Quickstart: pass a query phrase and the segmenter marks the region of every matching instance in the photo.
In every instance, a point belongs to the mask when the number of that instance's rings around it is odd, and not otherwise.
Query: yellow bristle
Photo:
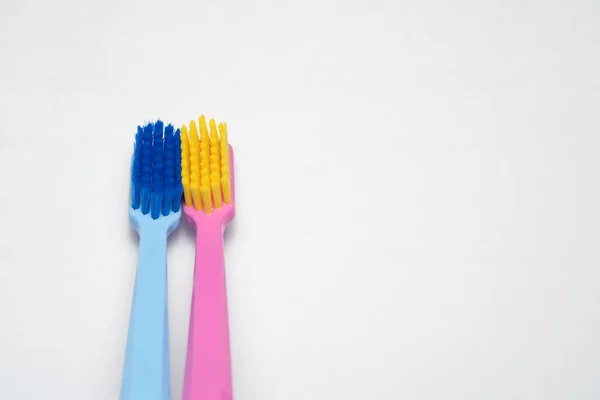
[[[206,185],[208,186],[203,186],[200,188],[200,192],[202,197],[204,210],[207,214],[211,214],[212,212],[212,203],[211,199],[210,186]]]
[[[191,192],[193,200],[193,204],[195,208],[195,209],[199,210],[202,209],[201,189],[199,185],[195,183],[191,183]]]
[[[181,173],[182,179],[182,183],[184,194],[184,199],[185,203],[188,207],[192,206],[192,199],[190,185],[190,176],[189,143],[188,132],[186,126],[182,126],[181,131],[181,165],[182,169]]]
[[[201,174],[199,162],[200,143],[198,136],[198,132],[195,121],[193,120],[189,122],[190,148],[190,185],[194,207],[198,210],[202,209],[202,203],[200,191]]]
[[[202,179],[201,183],[201,187],[204,193],[202,196],[204,208],[209,214],[212,210],[212,193],[210,181],[210,140],[207,127],[205,116],[201,115],[199,118],[200,134],[200,166]]]
[[[221,185],[224,199],[225,203],[230,204],[232,200],[231,199],[231,186],[230,175],[229,152],[228,136],[227,127],[226,123],[219,123],[220,142],[221,164]]]
[[[211,178],[211,189],[213,196],[215,208],[220,209],[222,206],[222,200],[221,193],[220,180],[218,176],[215,179]]]
[[[231,183],[230,176],[228,175],[223,175],[221,178],[221,185],[223,189],[223,196],[225,203],[230,204],[231,204]]]
[[[210,134],[210,183],[215,207],[218,209],[222,207],[222,199],[220,179],[220,150],[218,134],[216,124],[214,119],[209,120]]]

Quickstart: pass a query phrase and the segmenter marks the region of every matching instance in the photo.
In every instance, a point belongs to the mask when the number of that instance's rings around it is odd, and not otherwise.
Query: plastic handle
[[[167,230],[159,226],[153,227],[147,224],[140,232],[139,259],[137,269],[130,320],[120,400],[171,400],[169,363],[167,300]]]
[[[183,400],[232,400],[232,382],[225,272],[223,246],[223,226],[218,219],[206,218],[203,222],[197,224],[195,269],[185,375],[184,382]]]

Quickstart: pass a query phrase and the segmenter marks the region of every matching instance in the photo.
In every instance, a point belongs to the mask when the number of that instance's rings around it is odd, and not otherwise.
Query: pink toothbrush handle
[[[201,223],[197,223],[196,252],[194,280],[185,375],[184,381],[183,400],[232,400],[232,385],[226,286],[223,246],[223,229],[222,222],[215,218],[205,218]]]

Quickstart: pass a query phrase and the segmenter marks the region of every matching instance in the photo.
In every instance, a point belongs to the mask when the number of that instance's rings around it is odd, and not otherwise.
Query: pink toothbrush
[[[182,149],[182,180],[185,201],[184,212],[186,219],[196,227],[196,249],[193,290],[183,394],[183,400],[229,400],[233,399],[232,390],[231,365],[223,242],[223,232],[230,221],[234,218],[235,210],[233,172],[233,150],[228,144],[226,123],[219,124],[219,136],[214,119],[210,119],[210,136],[207,128],[205,119],[203,115],[199,118],[200,138],[194,120],[189,123],[189,137],[187,126],[181,128]]]

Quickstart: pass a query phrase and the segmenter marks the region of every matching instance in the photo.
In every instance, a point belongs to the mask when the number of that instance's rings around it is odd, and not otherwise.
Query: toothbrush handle
[[[223,245],[223,232],[221,224],[197,224],[196,251],[194,282],[184,383],[183,400],[232,400],[232,383],[225,273]]]
[[[159,229],[140,230],[139,256],[131,311],[123,377],[120,400],[171,400],[169,362],[167,304],[167,233]]]

